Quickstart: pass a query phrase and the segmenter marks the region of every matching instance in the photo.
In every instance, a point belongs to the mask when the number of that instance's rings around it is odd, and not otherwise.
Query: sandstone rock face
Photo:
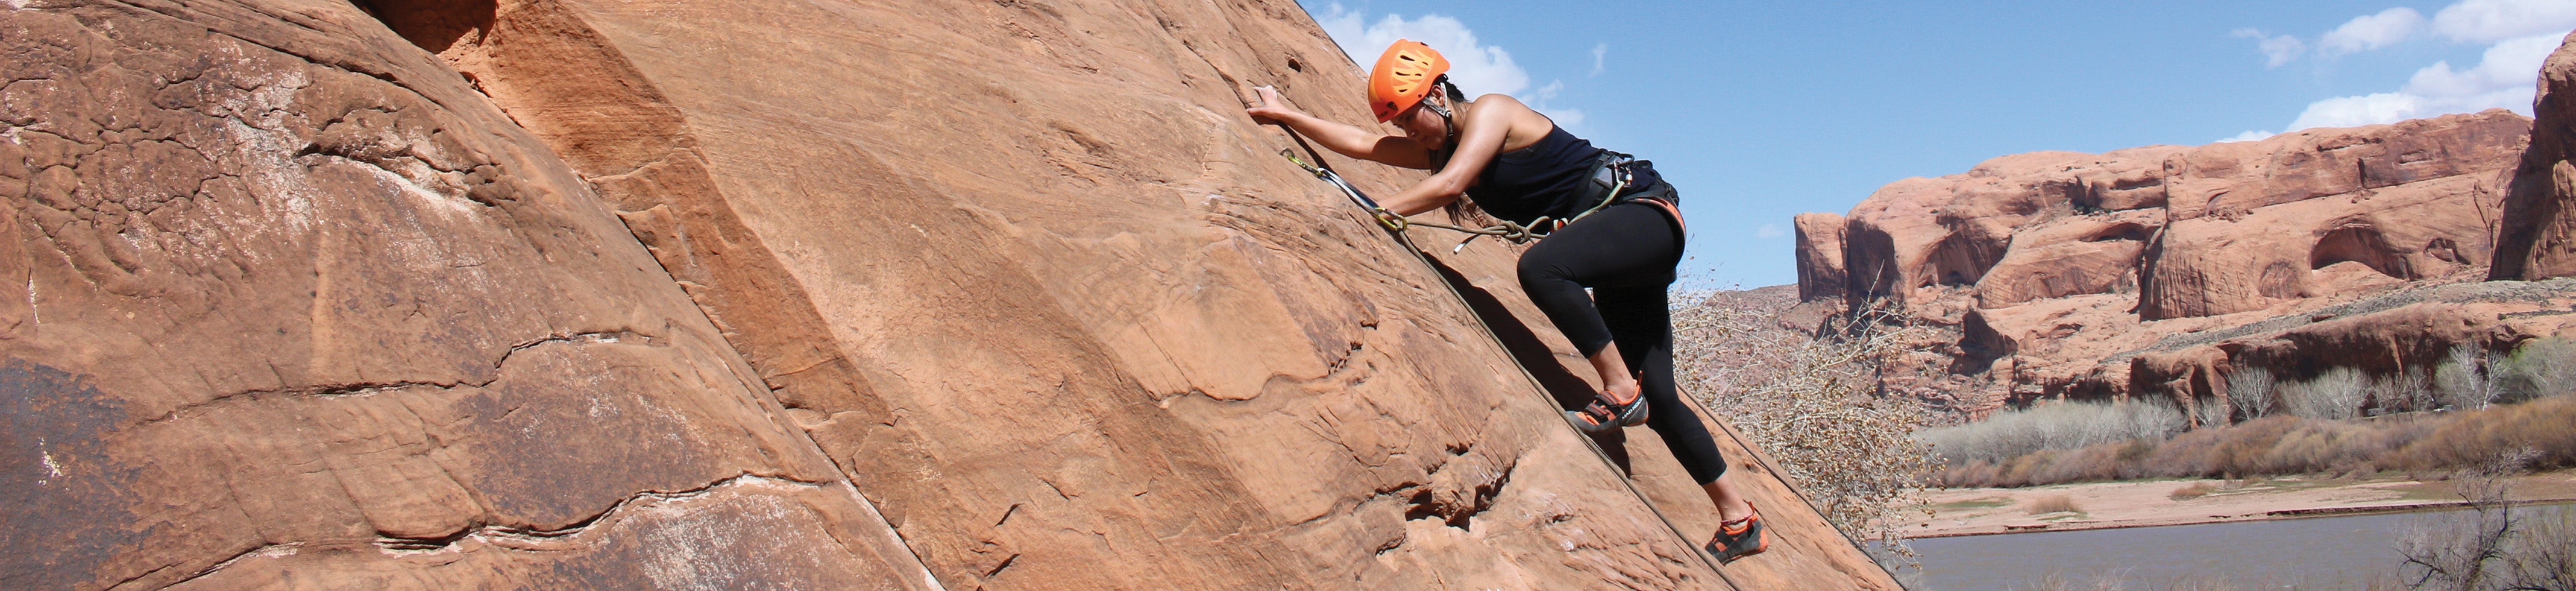
[[[0,434],[8,483],[0,514],[0,588],[31,589],[137,586],[382,588],[502,586],[628,588],[683,585],[926,588],[936,585],[820,449],[796,429],[746,365],[579,178],[456,75],[349,4],[238,2],[124,4],[65,1],[0,12],[0,58],[11,81],[0,93],[1,290]]]
[[[1996,158],[1960,175],[1893,182],[1853,209],[1845,232],[1845,285],[1855,309],[1873,302],[1901,302],[1916,320],[1934,327],[1899,366],[1891,385],[1950,405],[1973,416],[2012,401],[2044,396],[2121,396],[2147,383],[2162,389],[2162,370],[2133,376],[2132,353],[2168,335],[2232,328],[2275,316],[2307,311],[2410,285],[2470,280],[2485,275],[2514,161],[2524,151],[2530,120],[2503,110],[2349,129],[2312,129],[2261,140],[2194,147],[2152,146],[2099,154],[2045,152]],[[1802,267],[1802,283],[1827,274]]]
[[[1799,297],[1804,300],[1844,296],[1848,277],[1844,260],[1844,234],[1848,220],[1839,214],[1823,213],[1798,214],[1794,219],[1796,244],[1795,255],[1800,280],[1797,286]]]
[[[11,84],[0,88],[0,233],[0,383],[11,501],[1,507],[0,560],[0,586],[783,588],[1891,588],[1895,583],[1803,503],[1757,450],[1723,437],[1738,477],[1778,528],[1772,553],[1719,570],[1696,547],[1716,526],[1704,499],[1651,436],[1586,441],[1556,415],[1588,372],[1510,282],[1514,250],[1488,241],[1425,266],[1273,151],[1293,144],[1240,114],[1248,86],[1274,83],[1308,110],[1361,122],[1359,73],[1293,2],[1009,2],[945,5],[839,2],[251,0],[116,3],[38,0],[0,14]],[[1391,189],[1409,178],[1336,159],[1364,187]]]
[[[2491,274],[2493,279],[2535,279],[2576,276],[2576,161],[2576,113],[2576,32],[2572,34],[2545,62],[2538,81],[2534,123],[2529,146],[2521,162],[2504,209],[2504,225]]]
[[[2355,262],[2388,279],[2407,281],[2445,275],[2462,268],[2486,265],[2502,190],[2529,127],[2528,120],[2496,110],[2477,116],[2454,116],[2348,130],[2311,130],[2264,142],[2220,144],[2189,153],[2169,165],[2177,170],[2167,211],[2171,224],[2147,266],[2139,312],[2146,320],[2255,311],[2279,300],[2308,298],[2368,286],[2372,273],[2332,265]]]
[[[2576,278],[2535,282],[2472,282],[2413,286],[2293,315],[2263,319],[2238,326],[2193,333],[2166,335],[2149,346],[2111,356],[2106,362],[2128,364],[2129,390],[2145,395],[2169,397],[2186,409],[2203,404],[2227,404],[2231,397],[2226,376],[2248,368],[2264,368],[2285,379],[2302,379],[2335,367],[2359,368],[2375,375],[2425,371],[2459,344],[2503,352],[2532,339],[2576,333]]]
[[[1923,300],[1944,286],[1972,287],[2003,259],[2018,230],[2032,224],[2078,215],[2097,215],[2106,209],[2091,204],[2108,203],[2133,208],[2161,205],[2161,197],[2151,200],[2135,195],[2148,191],[2116,179],[2139,160],[2159,160],[2173,148],[2158,146],[2095,155],[2050,151],[1991,159],[1965,174],[1932,179],[1909,179],[1886,186],[1851,211],[1847,240],[1848,290],[1864,297],[1886,297],[1902,301]]]
[[[1981,308],[2002,308],[2034,300],[2090,294],[2133,293],[2137,289],[2141,254],[2160,221],[2158,211],[2134,210],[2095,216],[2074,216],[2036,224],[2013,237],[2016,244],[1976,283],[1976,297]]]

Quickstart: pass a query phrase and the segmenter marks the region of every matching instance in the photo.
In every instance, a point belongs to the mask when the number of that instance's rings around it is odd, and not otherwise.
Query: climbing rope
[[[1517,243],[1545,236],[1523,226],[1506,221],[1501,225],[1484,228],[1471,228],[1409,220],[1381,206],[1320,161],[1321,156],[1299,133],[1283,124],[1281,128],[1314,159],[1302,158],[1292,149],[1282,148],[1281,154],[1308,172],[1341,190],[1349,199],[1369,213],[1399,241],[1401,247],[1427,268],[1433,265],[1428,255],[1414,244],[1405,230],[1414,225],[1470,233],[1469,241],[1485,235],[1500,236]],[[1810,511],[1821,517],[1825,513],[1797,483],[1785,477],[1775,460],[1762,451],[1696,399],[1686,395],[1681,397],[1697,414],[1716,426],[1715,433],[1722,433]],[[1635,483],[1624,477],[1617,479],[1687,547],[1696,549],[1698,544],[1655,505]],[[1722,566],[1703,552],[1691,552],[1698,562],[1718,574],[1720,581],[1733,588],[1746,588],[1730,577]],[[1629,178],[1621,174],[1611,193],[1611,197],[1567,220],[1565,224],[1614,204]],[[1575,434],[1605,465],[1618,466],[1593,438],[1579,432]],[[1526,366],[1512,363],[1536,391],[1544,393],[1547,389]],[[1457,287],[1444,279],[1442,283],[1462,307],[1472,308]],[[1499,346],[1503,342],[1481,318],[1474,324]],[[1858,549],[1860,541],[1828,523],[1827,527]],[[1540,218],[1531,227],[1550,221]],[[1453,253],[1467,244],[1463,240]]]
[[[1415,221],[1377,204],[1329,168],[1300,156],[1293,149],[1283,148],[1280,154],[1311,174],[1334,185],[1376,218],[1382,226],[1397,232],[1416,226],[1454,231],[1471,235],[1453,247],[1453,254],[1460,252],[1475,239],[1485,236],[1495,236],[1515,244],[1521,244],[1544,237],[1548,233],[1598,211],[1618,201],[1618,196],[1626,187],[1630,176],[1619,174],[1606,197],[1588,209],[1560,221],[1550,216],[1542,216],[1525,225],[1508,220],[1499,220],[1496,224],[1480,228],[1475,228],[1431,222]]]
[[[1440,274],[1430,256],[1416,245],[1405,230],[1411,226],[1423,226],[1473,233],[1469,240],[1484,235],[1504,236],[1507,240],[1519,235],[1517,242],[1545,235],[1528,232],[1529,228],[1495,230],[1490,228],[1471,229],[1443,224],[1411,221],[1383,207],[1322,163],[1320,154],[1295,130],[1282,124],[1281,128],[1314,159],[1302,158],[1293,150],[1283,148],[1280,153],[1305,170],[1339,189],[1354,203],[1375,217],[1404,250],[1436,276]],[[1746,588],[1727,574],[1723,567],[1700,549],[1693,537],[1687,534],[1624,474],[1615,479],[1687,549],[1696,562],[1718,575],[1719,580],[1730,588]],[[1575,429],[1572,424],[1558,421],[1588,448],[1606,466],[1618,473],[1618,465],[1595,439]],[[1529,369],[1516,361],[1512,365],[1521,372],[1534,392],[1545,398],[1549,390]],[[1456,285],[1443,278],[1439,282],[1452,296],[1458,305],[1472,313],[1474,308]],[[1508,349],[1499,335],[1479,317],[1475,324],[1496,346]],[[1544,403],[1552,407],[1557,403],[1549,397]],[[1616,199],[1615,189],[1605,204]],[[1619,185],[1624,188],[1626,178],[1622,175]],[[1467,244],[1463,240],[1453,253]],[[1603,207],[1595,206],[1588,214]],[[1737,443],[1744,445],[1739,435]]]

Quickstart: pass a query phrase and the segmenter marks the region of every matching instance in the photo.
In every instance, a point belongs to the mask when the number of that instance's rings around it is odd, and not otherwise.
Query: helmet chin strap
[[[1444,75],[1437,80],[1422,104],[1443,119],[1446,139],[1447,149],[1455,149],[1459,131],[1454,121],[1453,112],[1448,104],[1448,95],[1449,83]]]

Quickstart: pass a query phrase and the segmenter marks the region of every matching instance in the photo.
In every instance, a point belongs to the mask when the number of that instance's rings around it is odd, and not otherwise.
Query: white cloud
[[[1598,44],[1592,49],[1591,54],[1593,58],[1593,64],[1588,76],[1597,76],[1605,71],[1604,60],[1608,46],[1606,42]]]
[[[1776,224],[1764,224],[1755,231],[1755,237],[1762,239],[1774,239],[1786,236],[1786,232]]]
[[[2538,69],[2564,36],[2563,32],[2506,39],[2485,50],[2478,65],[2466,70],[2455,70],[2446,60],[2417,71],[2400,91],[2331,98],[2310,104],[2287,128],[2294,130],[2316,127],[2343,127],[2387,123],[2448,113],[2472,112],[2492,108],[2505,108],[2529,115]]]
[[[1352,60],[1365,70],[1373,67],[1382,52],[1397,40],[1408,39],[1425,43],[1441,53],[1451,64],[1449,75],[1454,83],[1471,97],[1486,93],[1516,94],[1529,87],[1530,78],[1504,49],[1481,45],[1473,33],[1460,21],[1447,16],[1429,15],[1409,20],[1392,13],[1373,23],[1366,22],[1361,11],[1347,9],[1335,2],[1318,22]]]
[[[1450,78],[1469,97],[1490,93],[1513,95],[1568,130],[1579,134],[1586,115],[1582,110],[1557,106],[1548,103],[1565,89],[1560,79],[1528,93],[1531,78],[1503,48],[1481,45],[1472,31],[1455,18],[1438,15],[1427,15],[1411,20],[1390,13],[1371,24],[1362,12],[1333,3],[1318,22],[1352,60],[1365,70],[1372,67],[1385,48],[1401,38],[1427,43],[1451,62]],[[1608,44],[1602,43],[1593,48],[1594,74],[1600,72]]]
[[[2237,135],[2217,140],[2215,143],[2258,141],[2277,135],[2275,132],[2267,131],[2248,130]]]
[[[2420,13],[2410,8],[2399,7],[2389,9],[2376,14],[2357,17],[2324,34],[2318,41],[2318,51],[2328,57],[2376,49],[2394,44],[2413,36],[2423,25],[2425,20]]]
[[[2258,47],[2267,57],[2267,67],[2278,67],[2293,60],[2306,51],[2306,45],[2294,36],[2286,35],[2271,36],[2259,29],[2243,28],[2231,32],[2235,37],[2259,39]]]
[[[1560,127],[1567,129],[1571,133],[1582,135],[1582,126],[1587,116],[1582,110],[1569,108],[1559,108],[1540,105],[1533,105],[1533,109],[1547,116]]]
[[[2400,92],[2391,92],[2357,96],[2337,97],[2311,103],[2288,127],[2294,131],[2317,127],[2348,127],[2395,122],[2427,115],[2426,102],[2423,97]]]
[[[2576,3],[2568,0],[2464,0],[2439,10],[2432,20],[2432,28],[2436,33],[2455,41],[2471,43],[2488,43],[2550,32],[2562,36],[2576,27]]]
[[[2503,40],[2485,51],[2476,67],[2466,71],[2453,71],[2446,61],[2419,71],[2410,79],[2405,91],[2436,97],[2477,97],[2503,93],[2516,94],[2513,98],[2523,104],[2510,106],[2528,108],[2539,72],[2546,59],[2560,44],[2564,32]]]
[[[1535,101],[1546,101],[1552,99],[1563,91],[1564,85],[1560,79],[1543,86],[1531,93],[1531,98]]]
[[[1573,131],[1584,121],[1585,115],[1581,110],[1549,106],[1550,102],[1564,90],[1564,84],[1560,80],[1549,83],[1530,93],[1526,103],[1561,126]]]

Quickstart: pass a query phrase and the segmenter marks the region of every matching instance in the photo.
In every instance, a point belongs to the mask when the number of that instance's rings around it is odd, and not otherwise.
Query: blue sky
[[[2000,2],[1908,4],[1683,2],[1654,3],[1301,1],[1365,69],[1395,35],[1426,41],[1459,62],[1456,78],[1468,93],[1504,92],[1534,104],[1595,144],[1648,158],[1680,189],[1693,235],[1685,274],[1700,287],[1752,287],[1795,282],[1789,219],[1799,212],[1844,212],[1884,184],[1907,177],[1955,174],[1991,157],[2040,150],[2102,151],[2153,144],[2197,145],[2313,126],[2357,125],[2502,105],[2529,114],[2530,87],[2540,60],[2576,22],[2576,0],[2462,0],[2454,2]]]

